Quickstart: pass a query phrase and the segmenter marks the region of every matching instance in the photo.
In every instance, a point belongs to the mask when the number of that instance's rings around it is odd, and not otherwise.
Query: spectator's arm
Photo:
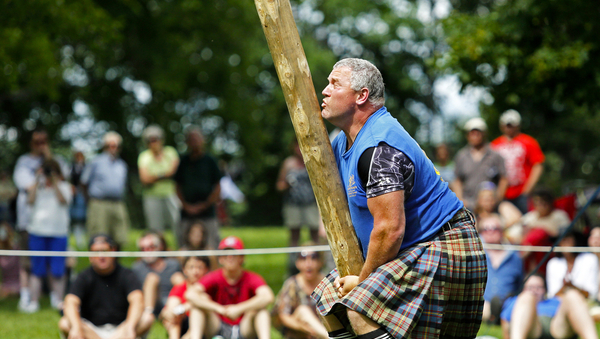
[[[515,224],[521,220],[522,214],[519,209],[515,207],[512,203],[506,201],[502,201],[498,206],[498,210],[499,214],[503,217],[505,224],[505,228],[511,227]]]
[[[501,176],[497,186],[496,195],[497,201],[503,201],[508,185],[508,180],[505,176]]]
[[[220,183],[217,183],[214,188],[213,190],[205,202],[203,203],[202,210],[205,210],[209,208],[215,204],[220,200],[220,194],[221,190]]]
[[[159,180],[159,177],[154,175],[150,174],[147,169],[139,165],[138,169],[140,180],[142,184],[146,185],[150,185],[154,183],[158,180]]]
[[[462,182],[460,179],[456,178],[452,183],[452,188],[454,192],[459,200],[463,201],[463,187]]]
[[[126,319],[125,318],[124,324],[127,329],[129,333],[135,333],[136,327],[140,320],[143,313],[144,304],[142,291],[138,289],[131,292],[127,295],[127,299],[129,303],[129,306]]]
[[[188,288],[184,295],[184,297],[191,306],[203,310],[214,312],[219,314],[223,314],[224,307],[218,303],[213,301],[210,297],[205,291],[204,287],[200,284],[197,283],[188,287]]]
[[[289,170],[288,159],[286,159],[282,165],[280,170],[276,184],[276,186],[277,190],[281,192],[286,190],[290,188],[290,186],[286,179],[287,174]]]
[[[35,182],[36,178],[36,174],[31,169],[27,167],[25,163],[26,161],[21,158],[16,163],[13,176],[13,180],[18,190],[26,190]]]
[[[223,315],[231,319],[236,319],[244,314],[249,311],[256,311],[264,309],[274,300],[274,295],[272,289],[267,285],[262,285],[256,289],[255,294],[253,297],[243,302],[233,305],[226,305]]]
[[[170,178],[174,176],[177,171],[180,161],[179,157],[177,155],[177,157],[173,159],[173,163],[171,165],[170,169],[165,173],[164,177],[166,178]],[[175,154],[176,156],[176,151]]]
[[[67,319],[71,327],[69,334],[69,338],[83,338],[83,325],[79,309],[81,304],[81,299],[73,294],[67,294],[64,300],[64,304],[63,311],[64,315]]]
[[[166,302],[164,307],[159,316],[163,321],[171,322],[175,319],[176,315],[173,312],[174,308],[179,305],[181,305],[181,301],[179,297],[173,296],[169,296]]]
[[[534,165],[533,166],[531,170],[530,175],[523,187],[523,194],[528,195],[529,195],[532,190],[535,186],[540,178],[543,172],[543,163],[538,163]]]
[[[54,189],[56,196],[57,199],[61,205],[67,205],[68,203],[67,199],[61,190],[59,186],[60,180],[57,176],[53,175],[52,182],[52,188]]]
[[[33,205],[35,203],[38,187],[38,180],[36,179],[33,185],[30,186],[27,190],[27,202],[29,205]]]

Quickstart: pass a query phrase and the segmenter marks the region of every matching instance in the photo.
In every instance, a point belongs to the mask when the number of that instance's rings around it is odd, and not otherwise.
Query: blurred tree
[[[556,188],[563,186],[566,181],[581,177],[590,183],[599,181],[600,153],[600,100],[598,96],[600,73],[600,65],[594,61],[600,52],[600,38],[597,33],[600,20],[600,14],[594,2],[576,0],[568,2],[527,0],[477,1],[458,1],[453,1],[456,10],[443,22],[449,48],[447,52],[436,55],[439,68],[449,68],[458,73],[463,84],[487,87],[494,99],[493,104],[481,107],[482,114],[498,135],[498,116],[508,108],[517,109],[523,116],[523,130],[537,138],[548,157],[544,180]]]

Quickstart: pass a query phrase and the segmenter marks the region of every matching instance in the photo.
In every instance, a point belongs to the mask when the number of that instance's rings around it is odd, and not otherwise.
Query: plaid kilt
[[[487,279],[486,257],[478,234],[475,229],[473,215],[465,209],[461,209],[450,222],[451,228],[443,229],[432,239],[401,251],[396,259],[381,266],[343,298],[338,298],[333,283],[338,274],[335,269],[321,281],[311,296],[317,301],[317,309],[321,315],[336,314],[343,324],[347,324],[346,308],[353,310],[366,316],[382,326],[395,338],[475,338],[480,327],[483,307],[483,296]]]

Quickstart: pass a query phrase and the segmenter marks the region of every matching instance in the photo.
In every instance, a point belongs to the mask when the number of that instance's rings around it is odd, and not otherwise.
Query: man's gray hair
[[[347,58],[339,61],[334,65],[333,69],[341,67],[347,67],[351,69],[351,86],[353,90],[358,91],[366,87],[369,91],[369,102],[376,106],[383,106],[385,102],[384,91],[385,93],[385,87],[382,76],[377,67],[367,60],[355,58]]]
[[[149,125],[149,126],[145,128],[142,134],[142,138],[145,143],[148,143],[151,138],[156,138],[162,140],[164,140],[164,130],[158,125]]]
[[[112,141],[114,141],[118,145],[120,146],[122,142],[122,138],[120,134],[114,131],[108,131],[103,137],[103,144],[104,146],[108,143]]]

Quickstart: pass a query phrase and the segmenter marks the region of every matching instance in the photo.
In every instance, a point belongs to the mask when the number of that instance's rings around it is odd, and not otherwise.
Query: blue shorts
[[[44,277],[47,273],[47,267],[50,266],[51,274],[55,277],[62,277],[65,273],[65,257],[43,257],[31,256],[31,270],[33,274],[39,277]],[[66,251],[67,247],[67,237],[54,237],[38,236],[33,234],[29,234],[29,249],[33,251]]]

